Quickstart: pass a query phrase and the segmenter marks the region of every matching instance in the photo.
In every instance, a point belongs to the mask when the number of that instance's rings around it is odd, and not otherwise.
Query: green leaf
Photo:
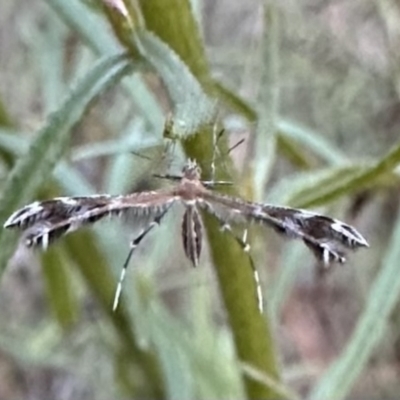
[[[311,158],[310,160],[309,154],[301,150],[296,142],[283,135],[277,134],[277,146],[283,156],[292,164],[298,169],[308,169],[315,164],[314,160]]]
[[[140,24],[132,23],[132,17],[128,2],[122,3],[129,11],[129,15],[123,14],[120,9],[105,1],[106,15],[110,22],[115,34],[134,58],[139,53],[158,73],[163,80],[167,88],[174,112],[174,121],[173,134],[182,137],[197,133],[201,127],[214,121],[215,115],[215,102],[209,99],[204,88],[209,79],[208,65],[196,23],[191,12],[190,3],[186,0],[173,0],[167,3],[157,0],[140,3],[142,13],[144,14],[146,29],[142,28]],[[184,26],[186,35],[182,35],[182,29],[174,22],[179,20],[179,26]]]
[[[341,167],[332,169],[332,174],[322,181],[319,181],[304,188],[298,193],[292,194],[289,200],[289,204],[296,207],[313,207],[325,204],[341,197],[372,186],[378,182],[387,175],[392,173],[394,169],[400,162],[400,144],[398,144],[378,161],[374,163],[360,164],[348,167]]]
[[[286,150],[281,145],[291,141],[291,148],[295,149],[299,144],[303,147],[310,150],[323,160],[331,164],[338,165],[348,161],[346,155],[332,143],[323,136],[320,132],[316,132],[294,121],[279,117],[277,118],[275,127],[278,132],[278,136],[282,138],[283,142],[279,143],[279,151]],[[229,107],[252,123],[257,122],[257,114],[254,108],[232,90],[222,85],[221,83],[214,81],[212,88],[212,93]],[[301,149],[297,149],[298,152],[297,159],[303,159],[304,155]]]
[[[346,182],[359,175],[364,169],[366,165],[358,165],[346,164],[341,166],[309,171],[303,173],[293,174],[281,180],[269,190],[267,202],[286,204],[295,207],[304,207],[310,198],[314,198],[329,191],[333,188]]]
[[[27,150],[29,144],[28,141],[25,137],[26,135],[21,132],[15,130],[9,129],[0,129],[0,146],[1,150],[11,153],[15,156],[15,155],[19,155],[23,153]]]
[[[276,149],[277,141],[275,128],[280,109],[280,43],[281,29],[280,24],[279,11],[275,4],[264,2],[263,6],[264,22],[264,28],[261,49],[261,58],[262,56],[260,87],[257,104],[257,112],[258,116],[257,127],[253,144],[253,149],[249,164],[245,171],[245,177],[251,171],[253,182],[252,192],[255,201],[261,201],[267,183],[275,161]]]
[[[163,80],[166,86],[174,107],[174,128],[173,133],[179,136],[184,136],[194,134],[203,126],[212,122],[215,116],[215,102],[210,99],[203,90],[200,84],[185,64],[171,48],[150,32],[142,30],[137,32],[134,36],[137,45],[141,54],[152,66],[159,74]]]
[[[97,54],[104,56],[114,54],[120,50],[117,40],[111,35],[110,30],[106,23],[101,18],[79,0],[44,0],[57,14],[61,18],[74,34],[78,34],[82,41],[93,51]],[[156,99],[143,82],[139,76],[132,76],[128,79],[124,80],[123,85],[127,90],[134,102],[136,107],[149,125],[157,132],[161,130],[163,125],[164,120],[163,113]]]
[[[64,82],[63,74],[65,74],[64,66],[65,60],[65,49],[64,44],[66,40],[66,30],[64,26],[59,24],[55,19],[49,19],[45,29],[39,30],[39,27],[36,27],[36,31],[31,33],[27,38],[29,41],[29,46],[32,50],[34,64],[40,75],[40,86],[42,89],[43,105],[45,115],[55,110],[59,106],[66,88]]]
[[[221,83],[217,81],[212,81],[212,92],[214,95],[216,97],[229,107],[240,115],[247,119],[251,123],[257,122],[257,114],[254,108],[232,90]]]
[[[348,161],[346,155],[323,136],[320,132],[316,132],[299,124],[300,123],[285,119],[280,119],[277,123],[277,129],[279,130],[280,134],[287,138],[291,139],[303,146],[309,149],[314,153],[330,164],[336,165],[340,165]]]
[[[50,115],[44,127],[38,132],[37,136],[30,146],[28,153],[19,160],[8,178],[4,188],[0,205],[0,221],[2,225],[6,219],[15,209],[31,200],[40,186],[50,178],[52,170],[61,157],[68,144],[72,127],[80,120],[86,109],[96,96],[117,82],[130,71],[129,63],[125,56],[118,55],[101,59],[71,91],[69,95],[57,111]],[[5,266],[17,242],[17,237],[1,229],[0,234],[0,246],[2,250],[0,257],[0,272],[4,271]]]
[[[105,2],[105,13],[117,37],[133,58],[137,58],[139,53],[161,77],[167,88],[174,112],[172,132],[174,136],[183,137],[195,134],[205,125],[212,123],[215,117],[215,103],[206,94],[198,78],[170,45],[164,42],[152,32],[132,23],[130,14],[125,14],[112,4]],[[183,8],[188,4],[186,0],[177,0]],[[162,7],[163,2],[151,2],[154,7]],[[202,56],[194,66],[207,61]],[[162,14],[162,20],[157,16],[157,22],[163,21],[166,15]],[[163,32],[157,23],[156,33]],[[141,4],[148,10],[149,2]],[[176,10],[169,3],[168,10]],[[153,8],[148,16],[154,16]],[[189,8],[190,19],[193,19]],[[185,50],[192,49],[189,45]],[[179,44],[175,40],[173,44]]]

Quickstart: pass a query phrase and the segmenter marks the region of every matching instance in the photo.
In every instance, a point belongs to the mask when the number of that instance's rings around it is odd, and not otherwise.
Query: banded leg
[[[222,223],[221,228],[222,231],[229,231],[230,233],[242,248],[242,249],[248,256],[253,275],[253,278],[255,282],[256,290],[256,297],[259,311],[263,314],[263,297],[259,274],[256,268],[252,257],[250,253],[251,246],[247,241],[248,230],[247,228],[244,230],[242,238],[238,237],[232,230],[229,224],[225,223],[221,220],[220,222]]]
[[[247,234],[248,230],[245,228],[242,238],[238,237],[232,230],[231,225],[211,207],[205,204],[204,205],[208,212],[214,216],[218,221],[220,223],[221,231],[229,231],[232,236],[241,247],[243,251],[247,254],[251,267],[256,288],[256,297],[258,308],[261,314],[263,311],[263,300],[262,289],[258,272],[256,268],[252,256],[251,258],[250,249],[251,248],[247,240]]]
[[[123,265],[120,275],[116,290],[113,303],[113,312],[117,309],[122,290],[122,286],[125,279],[126,273],[129,263],[134,251],[141,242],[145,237],[155,226],[159,225],[162,219],[169,209],[169,207],[160,214],[161,215],[156,216],[140,233],[130,244],[130,250],[126,259]]]

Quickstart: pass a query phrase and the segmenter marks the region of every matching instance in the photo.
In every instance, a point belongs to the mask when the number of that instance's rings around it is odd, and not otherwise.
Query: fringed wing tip
[[[15,215],[13,213],[5,222],[3,225],[3,228],[10,228],[14,226],[15,226],[15,224],[13,220],[14,220]]]
[[[19,211],[14,212],[5,222],[3,225],[4,228],[13,228],[18,226],[21,224],[21,220],[20,215],[22,210],[17,210]]]
[[[3,225],[4,228],[8,228],[21,227],[27,222],[31,220],[36,215],[43,211],[43,207],[41,206],[40,202],[34,202],[16,211],[7,219]]]
[[[369,248],[369,244],[365,238],[353,227],[342,222],[338,220],[333,220],[333,223],[331,223],[330,228],[337,233],[342,236],[342,243],[348,247],[353,248],[360,247],[364,247]]]

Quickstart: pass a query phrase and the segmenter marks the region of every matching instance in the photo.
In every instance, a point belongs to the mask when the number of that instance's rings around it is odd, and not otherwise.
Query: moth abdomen
[[[198,265],[201,252],[202,242],[202,227],[198,210],[195,206],[187,206],[183,217],[182,226],[182,241],[185,253],[194,266]]]

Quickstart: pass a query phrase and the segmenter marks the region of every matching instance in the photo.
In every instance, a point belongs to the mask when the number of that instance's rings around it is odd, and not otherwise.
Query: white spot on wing
[[[369,247],[369,245],[365,238],[354,229],[344,224],[339,221],[335,220],[335,222],[331,224],[331,229],[332,229],[337,232],[348,238],[349,242],[353,241],[357,243],[358,245],[366,247]]]
[[[43,211],[43,207],[40,202],[36,201],[13,213],[7,220],[4,224],[4,228],[10,227],[16,225],[22,224],[25,220],[30,218],[36,214],[41,213],[39,212]]]
[[[295,219],[296,218],[301,218],[305,219],[308,218],[312,218],[319,214],[317,214],[313,212],[305,210],[296,210],[299,211],[294,214]]]
[[[77,200],[71,197],[58,197],[53,200],[63,203],[64,205],[73,206],[74,206],[79,203],[78,202]]]
[[[335,221],[335,222],[331,224],[331,229],[335,230],[335,231],[340,233],[346,236],[348,236],[348,231],[345,229],[344,228],[342,223],[338,221]]]

